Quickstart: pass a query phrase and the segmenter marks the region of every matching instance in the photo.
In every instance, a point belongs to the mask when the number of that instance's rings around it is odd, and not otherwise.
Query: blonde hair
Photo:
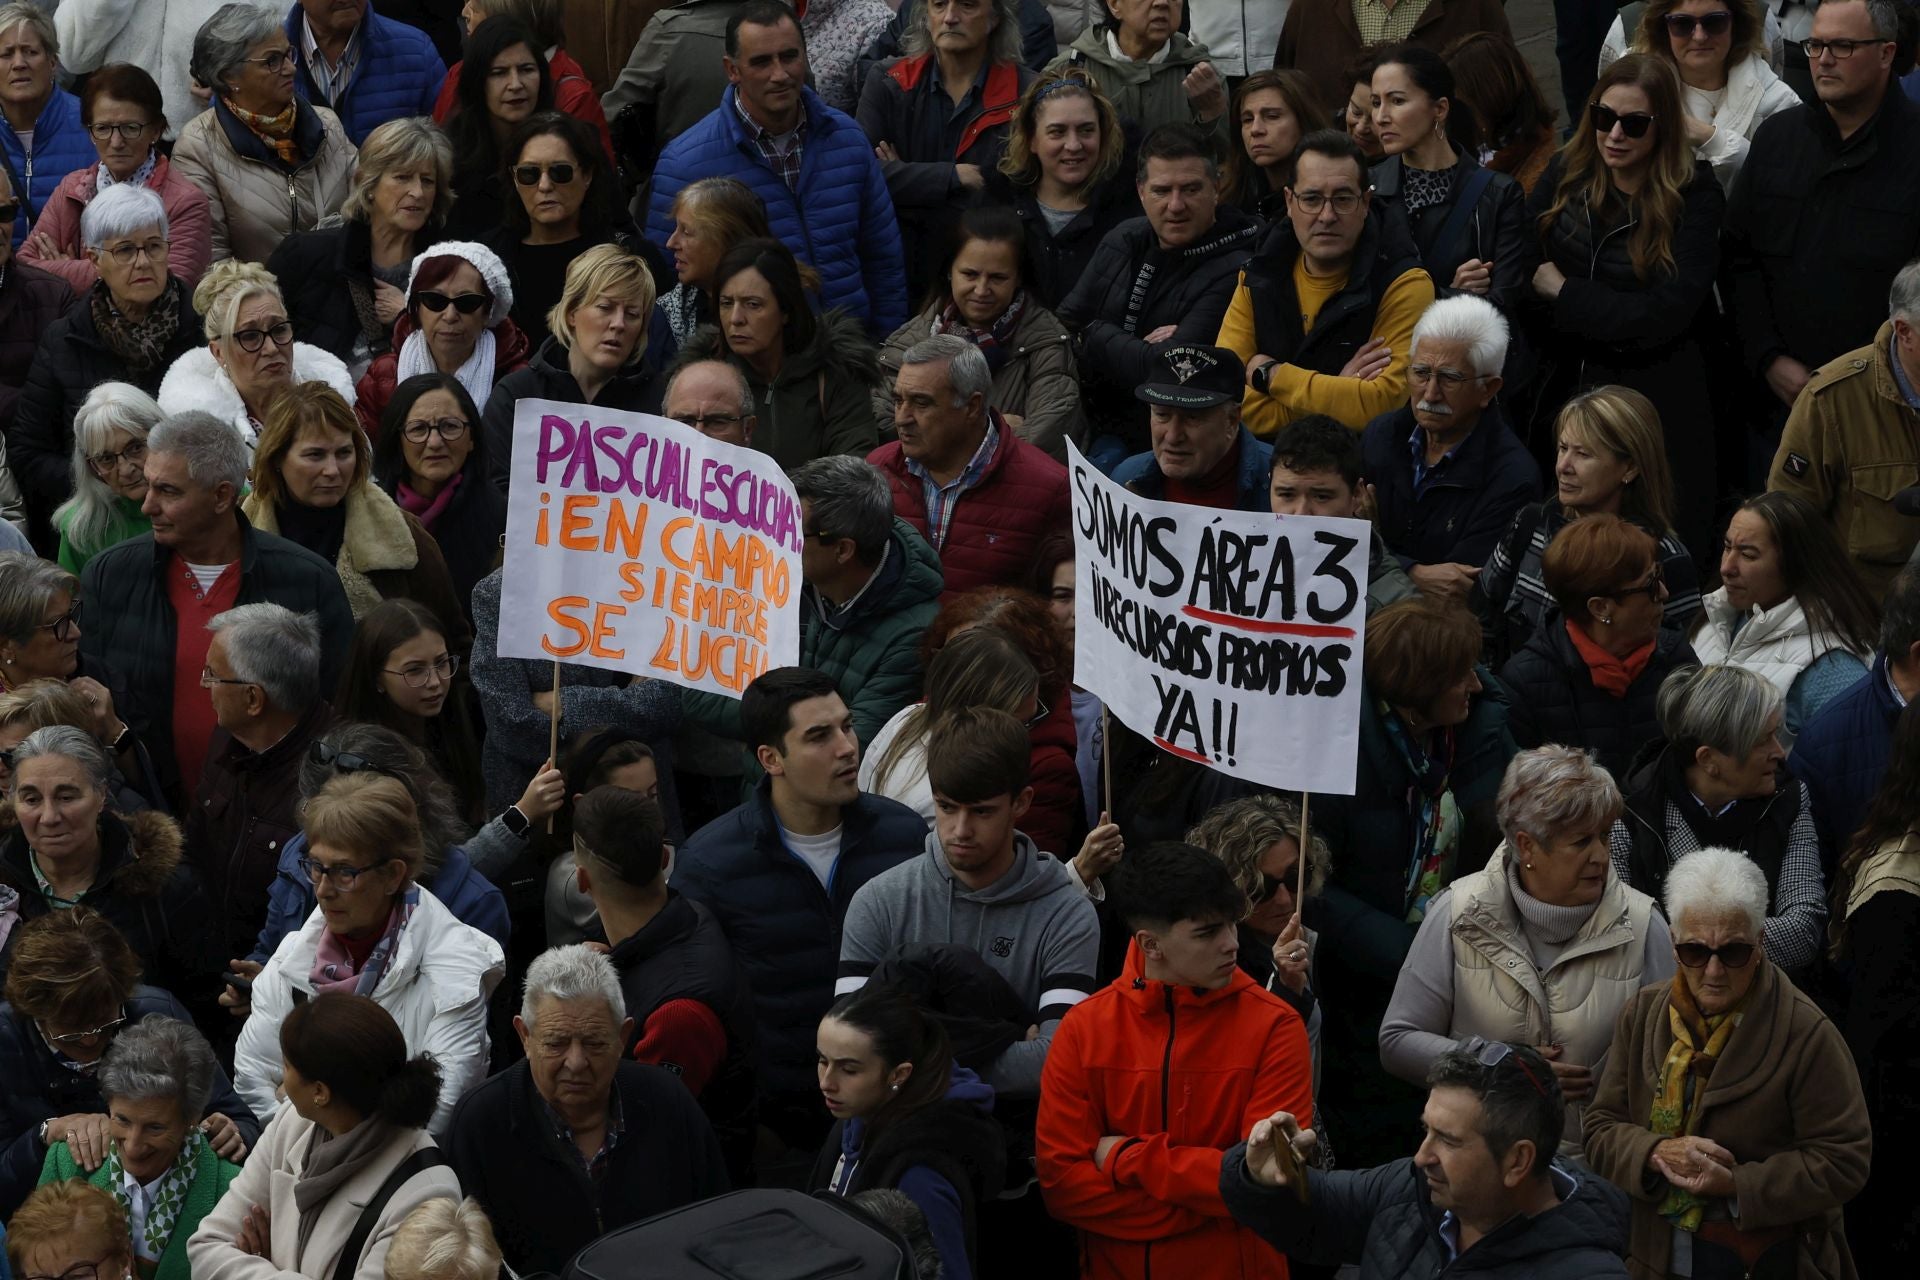
[[[1561,409],[1556,424],[1556,439],[1568,437],[1590,449],[1603,450],[1632,465],[1639,474],[1622,489],[1621,515],[1663,536],[1672,532],[1674,502],[1670,467],[1665,449],[1663,426],[1656,406],[1640,390],[1609,384],[1574,395]]]
[[[277,279],[263,265],[229,259],[214,264],[196,287],[193,294],[194,309],[204,317],[205,335],[209,341],[221,340],[231,336],[240,308],[254,296],[270,296],[285,313],[286,305]]]
[[[655,288],[651,270],[642,258],[616,244],[595,245],[575,257],[568,268],[562,295],[549,312],[547,318],[549,329],[564,350],[571,351],[573,338],[570,321],[574,313],[590,301],[604,295],[631,301],[642,314],[641,330],[631,359],[639,359],[646,346],[646,324],[655,301]]]
[[[453,148],[445,133],[427,117],[405,117],[386,121],[373,130],[359,147],[351,189],[339,208],[342,216],[351,221],[370,222],[372,213],[373,193],[382,177],[401,169],[432,168],[436,184],[428,221],[430,227],[443,224],[452,206]]]
[[[339,393],[322,381],[299,383],[278,396],[267,413],[255,445],[248,505],[261,510],[287,498],[281,467],[301,435],[322,430],[346,434],[355,444],[356,467],[348,489],[349,497],[370,484],[371,448],[354,411]]]
[[[404,783],[394,778],[370,772],[358,772],[331,777],[302,807],[302,824],[310,845],[324,845],[362,857],[372,856],[406,862],[409,880],[420,875],[424,862],[424,847],[416,806]]]
[[[1251,905],[1259,899],[1263,874],[1259,865],[1264,852],[1282,839],[1293,840],[1298,848],[1302,814],[1296,800],[1268,794],[1254,794],[1223,803],[1210,811],[1186,834],[1185,842],[1210,853],[1224,865]],[[1320,833],[1310,830],[1307,857],[1307,896],[1319,894],[1329,872],[1333,855]]]
[[[1033,140],[1039,131],[1038,112],[1042,104],[1051,99],[1083,96],[1093,103],[1100,130],[1100,148],[1087,183],[1089,187],[1111,177],[1121,166],[1125,143],[1117,111],[1090,74],[1080,67],[1070,65],[1038,74],[1021,97],[1009,129],[1005,154],[999,165],[1000,172],[1018,184],[1028,186],[1037,184],[1040,177],[1039,162],[1033,151]]]
[[[425,1201],[405,1216],[392,1237],[384,1265],[384,1280],[493,1280],[500,1270],[503,1259],[488,1217],[476,1199],[469,1197],[458,1202],[446,1197]]]
[[[130,1229],[127,1214],[111,1193],[78,1179],[45,1183],[30,1194],[7,1223],[6,1248],[8,1260],[15,1274],[26,1275],[31,1253],[80,1232],[93,1232],[110,1251],[108,1258],[118,1257],[131,1265]],[[103,1271],[102,1280],[112,1273]]]
[[[92,712],[86,700],[66,682],[53,678],[44,678],[25,682],[0,694],[0,728],[24,726],[29,733],[54,725],[66,725],[91,731]]]

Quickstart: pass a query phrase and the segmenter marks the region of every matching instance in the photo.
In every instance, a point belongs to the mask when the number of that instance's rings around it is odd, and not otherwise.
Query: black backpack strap
[[[1477,166],[1462,178],[1454,203],[1433,244],[1435,253],[1444,252],[1464,231],[1475,211],[1479,200],[1492,180],[1493,171],[1482,166]]]
[[[390,1201],[401,1187],[422,1171],[449,1163],[437,1147],[426,1147],[413,1152],[394,1168],[362,1210],[336,1261],[330,1280],[353,1280],[358,1269],[360,1258],[375,1227]]]

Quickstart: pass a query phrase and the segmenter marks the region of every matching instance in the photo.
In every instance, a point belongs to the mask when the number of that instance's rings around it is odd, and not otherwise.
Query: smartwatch
[[[1271,361],[1257,367],[1252,373],[1249,381],[1253,390],[1263,395],[1270,394],[1269,389],[1273,371],[1277,363]]]
[[[123,725],[122,730],[108,747],[110,755],[117,756],[125,752],[133,742],[135,736],[130,726]]]
[[[500,816],[500,820],[510,833],[522,839],[526,838],[531,827],[531,821],[516,804],[508,807]]]

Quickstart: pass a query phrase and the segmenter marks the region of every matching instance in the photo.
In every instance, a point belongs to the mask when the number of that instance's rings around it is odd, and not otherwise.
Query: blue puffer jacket
[[[682,187],[706,177],[731,177],[746,183],[764,202],[772,230],[802,261],[811,264],[822,276],[821,308],[840,307],[859,317],[876,340],[891,334],[908,319],[904,256],[894,207],[870,141],[851,117],[829,106],[811,89],[802,90],[807,122],[798,192],[793,191],[761,157],[734,104],[735,90],[728,88],[719,107],[667,146],[656,163],[649,202],[646,238],[663,247],[673,229],[671,207]]]
[[[504,949],[509,945],[510,925],[503,893],[474,868],[463,846],[450,846],[444,853],[439,871],[424,886],[460,921],[493,937]],[[264,964],[287,935],[300,929],[317,905],[311,880],[297,865],[308,849],[305,832],[298,832],[281,849],[269,895],[268,915],[249,959]]]
[[[1819,839],[1822,864],[1829,882],[1852,834],[1858,830],[1888,767],[1892,735],[1902,710],[1889,683],[1886,655],[1878,655],[1867,675],[1832,700],[1803,726],[1786,761],[1789,772],[1806,786]]]
[[[16,199],[25,190],[35,216],[46,207],[62,180],[74,170],[98,164],[98,158],[86,129],[82,126],[79,99],[55,86],[33,129],[33,152],[30,158],[14,130],[0,121],[0,145],[4,147]],[[31,227],[25,201],[14,221],[12,243],[16,249]]]
[[[380,17],[368,3],[358,34],[360,49],[358,66],[341,99],[329,102],[319,94],[310,75],[306,59],[301,5],[294,3],[287,14],[286,33],[296,61],[296,91],[301,98],[330,107],[357,148],[378,125],[397,118],[431,116],[438,91],[448,71],[430,38],[415,27]]]

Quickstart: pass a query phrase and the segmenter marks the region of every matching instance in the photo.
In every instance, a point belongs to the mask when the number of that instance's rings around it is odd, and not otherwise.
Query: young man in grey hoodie
[[[1000,1097],[1037,1098],[1047,1049],[1062,1017],[1092,992],[1100,936],[1095,908],[1061,863],[1016,829],[1034,794],[1028,780],[1031,748],[1026,728],[1008,712],[968,707],[952,714],[931,732],[926,763],[936,806],[935,828],[926,838],[924,854],[874,877],[854,895],[845,917],[836,996],[860,988],[887,955],[910,943],[955,943],[971,948],[1025,1000],[1036,1022],[1028,1037],[1009,1046],[982,1074]]]

